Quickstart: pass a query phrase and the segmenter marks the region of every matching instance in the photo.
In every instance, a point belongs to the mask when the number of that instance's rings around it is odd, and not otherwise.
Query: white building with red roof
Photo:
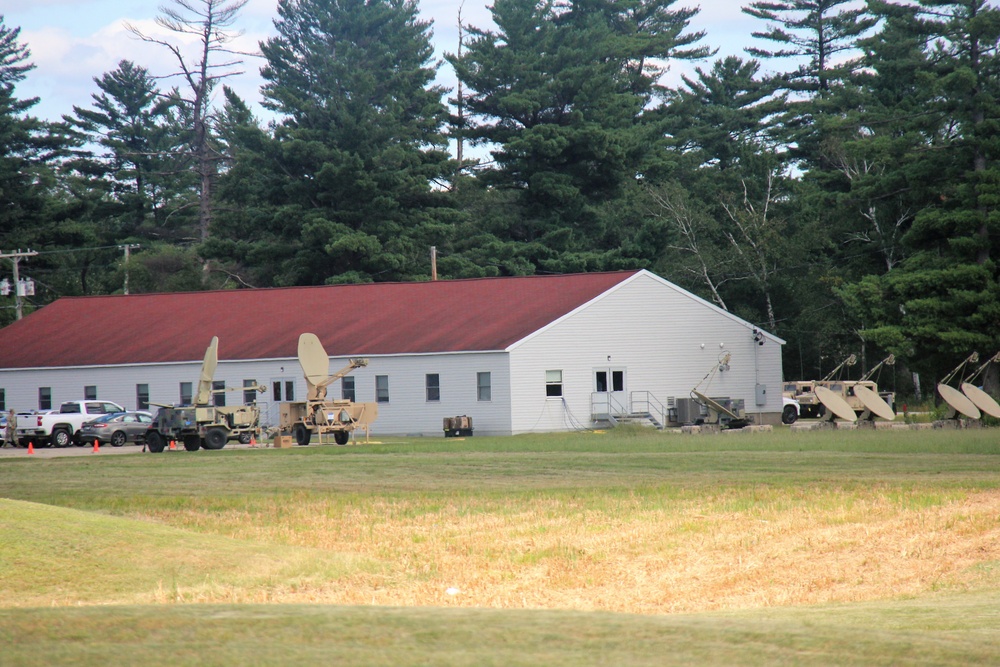
[[[219,338],[216,384],[237,390],[226,399],[230,404],[243,401],[243,387],[265,383],[267,395],[253,395],[269,423],[276,424],[279,402],[304,398],[305,384],[296,356],[298,336],[304,332],[316,333],[331,357],[331,368],[340,368],[350,357],[368,357],[370,363],[328,388],[329,396],[379,402],[379,414],[372,433],[441,435],[443,417],[470,415],[477,434],[511,434],[589,428],[609,414],[649,413],[663,424],[679,398],[686,399],[712,370],[711,386],[700,389],[709,395],[741,400],[758,423],[777,423],[782,407],[781,340],[646,270],[600,273],[416,282],[62,298],[0,331],[0,409],[33,410],[56,408],[64,401],[97,397],[133,408],[189,402],[207,345],[214,335]]]

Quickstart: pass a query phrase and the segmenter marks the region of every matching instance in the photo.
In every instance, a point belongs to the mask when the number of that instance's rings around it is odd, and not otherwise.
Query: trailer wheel
[[[187,435],[183,436],[183,445],[186,451],[198,451],[201,447],[201,440],[200,435],[194,434],[192,435]]]
[[[302,424],[296,424],[293,429],[293,436],[298,446],[305,446],[309,444],[311,439],[311,431]]]
[[[249,445],[252,439],[252,434],[248,432],[241,432],[238,437],[238,443],[245,445]]]
[[[205,434],[204,445],[205,449],[212,450],[221,450],[225,445],[228,438],[228,433],[224,428],[216,427],[208,430]]]
[[[349,439],[349,433],[346,431],[334,431],[334,439],[337,445],[346,445]]]
[[[151,453],[162,453],[165,447],[165,441],[162,435],[157,431],[151,430],[146,432],[145,443]]]

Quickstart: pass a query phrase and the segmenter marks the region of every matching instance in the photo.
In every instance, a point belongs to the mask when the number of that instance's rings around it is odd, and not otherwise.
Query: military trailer
[[[313,434],[317,434],[322,445],[324,435],[330,434],[337,445],[345,445],[349,440],[351,433],[357,429],[368,430],[378,415],[377,403],[358,403],[344,399],[329,399],[326,395],[328,386],[358,368],[367,366],[369,360],[362,358],[351,359],[347,366],[333,374],[329,373],[329,357],[317,336],[311,333],[302,333],[299,338],[298,357],[306,380],[307,392],[306,401],[282,402],[279,407],[279,428],[282,433],[290,433],[298,446],[308,445],[311,441]]]
[[[213,393],[212,382],[218,358],[218,338],[214,336],[205,354],[198,385],[198,391],[192,406],[160,406],[145,436],[145,443],[151,452],[158,453],[163,451],[171,441],[181,442],[187,451],[196,451],[201,448],[212,450],[222,449],[229,440],[235,439],[245,444],[260,436],[260,412],[256,405],[216,406],[209,404]],[[267,388],[262,385],[255,388],[259,392],[265,392]]]

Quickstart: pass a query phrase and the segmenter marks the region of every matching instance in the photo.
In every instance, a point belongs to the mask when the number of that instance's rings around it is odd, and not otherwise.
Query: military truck
[[[196,451],[201,448],[212,450],[222,449],[229,440],[236,439],[245,444],[261,434],[259,409],[254,405],[220,406],[211,405],[213,378],[218,359],[218,337],[213,337],[206,351],[200,374],[197,393],[191,406],[160,406],[145,436],[145,442],[151,452],[161,453],[170,441],[179,441],[187,451]],[[262,385],[254,388],[260,392],[266,391],[266,387]]]
[[[883,367],[895,365],[895,357],[891,354],[876,365],[859,380],[842,380],[833,378],[843,369],[857,364],[857,356],[852,354],[821,380],[784,382],[783,393],[784,397],[798,401],[799,407],[799,416],[806,418],[820,418],[825,417],[827,410],[815,392],[816,387],[824,387],[842,397],[857,415],[865,415],[871,412],[861,394],[867,397],[874,394],[885,404],[885,408],[891,410],[896,396],[890,391],[880,391],[876,382],[872,379],[877,371]]]
[[[291,433],[297,445],[303,446],[309,444],[314,433],[318,435],[321,445],[325,434],[331,434],[337,445],[346,445],[352,432],[359,428],[368,429],[377,416],[377,403],[356,403],[350,400],[327,398],[327,387],[337,380],[344,377],[357,368],[367,366],[368,359],[352,358],[346,366],[332,375],[329,371],[330,358],[315,333],[304,333],[299,336],[298,357],[307,385],[306,401],[282,402],[279,407],[279,428],[282,433]]]

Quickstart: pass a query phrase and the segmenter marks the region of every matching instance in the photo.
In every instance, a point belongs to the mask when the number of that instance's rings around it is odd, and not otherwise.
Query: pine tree
[[[518,191],[518,211],[500,238],[540,250],[529,254],[528,260],[549,270],[570,270],[584,266],[600,268],[602,254],[616,248],[618,219],[606,205],[627,194],[648,167],[660,142],[655,125],[645,123],[644,109],[660,91],[657,82],[665,60],[704,57],[710,50],[694,45],[704,34],[684,32],[697,10],[672,10],[673,0],[609,2],[600,0],[570,0],[561,4],[528,0],[498,0],[491,9],[497,31],[471,27],[462,56],[447,55],[467,91],[463,102],[471,122],[463,135],[491,147],[496,167],[481,175],[491,186]]]
[[[452,232],[446,195],[438,185],[453,172],[442,128],[447,116],[440,88],[431,84],[435,74],[429,24],[418,19],[416,2],[408,0],[284,0],[278,5],[277,35],[262,43],[265,106],[281,115],[272,143],[256,156],[273,177],[266,205],[282,217],[282,250],[294,258],[276,280],[292,283],[410,278],[429,274],[428,246],[437,245]]]
[[[883,178],[883,186],[895,183],[906,190],[910,205],[915,208],[903,239],[908,257],[883,275],[870,277],[844,292],[866,325],[868,336],[891,350],[915,356],[918,367],[939,372],[973,350],[990,355],[1000,344],[1000,272],[996,258],[1000,227],[1000,130],[995,119],[1000,117],[1000,52],[1000,10],[981,0],[950,2],[925,0],[916,5],[876,4],[894,38],[872,42],[873,54],[901,53],[891,44],[921,44],[921,58],[912,58],[912,48],[903,53],[896,71],[902,75],[891,92],[898,101],[894,116],[898,133],[912,146]],[[881,99],[892,99],[883,87]]]

